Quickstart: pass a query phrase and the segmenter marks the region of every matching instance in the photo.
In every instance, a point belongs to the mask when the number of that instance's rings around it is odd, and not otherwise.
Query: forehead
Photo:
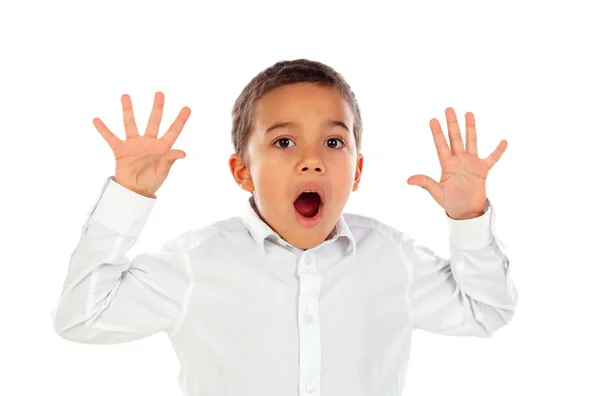
[[[353,122],[353,114],[349,105],[335,88],[311,83],[296,83],[282,86],[270,91],[258,100],[255,107],[255,128],[264,129],[274,122],[284,122],[288,121],[301,123],[313,121],[320,122],[326,118],[340,119],[346,122],[349,127]]]

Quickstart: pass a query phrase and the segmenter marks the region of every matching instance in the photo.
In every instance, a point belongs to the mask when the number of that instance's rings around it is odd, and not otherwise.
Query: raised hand
[[[99,118],[93,118],[93,124],[112,149],[116,160],[115,181],[130,190],[150,198],[156,198],[155,193],[163,183],[175,161],[186,157],[185,151],[172,149],[171,148],[182,130],[192,111],[189,107],[183,107],[174,121],[162,138],[157,138],[163,111],[164,101],[164,93],[156,92],[153,106],[144,136],[140,136],[136,125],[130,96],[126,94],[121,96],[126,139],[122,140],[114,135]]]
[[[427,176],[420,174],[409,177],[407,181],[409,185],[417,185],[427,190],[438,204],[444,208],[448,216],[456,220],[463,220],[481,216],[484,212],[486,200],[486,187],[485,183],[490,170],[501,157],[507,148],[507,140],[502,140],[493,152],[485,159],[478,158],[477,139],[474,115],[470,112],[466,112],[466,152],[462,139],[455,112],[452,108],[447,108],[445,112],[451,149],[448,146],[439,122],[435,117],[429,122],[442,171],[439,183]]]

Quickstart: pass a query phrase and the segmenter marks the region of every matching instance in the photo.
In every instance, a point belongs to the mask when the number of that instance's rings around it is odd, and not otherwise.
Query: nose
[[[323,174],[327,171],[324,163],[319,155],[317,151],[308,151],[304,153],[297,166],[298,173],[310,173]]]
[[[314,170],[314,172],[321,173],[323,172],[322,168],[317,166],[306,166],[302,168],[302,172],[308,172],[312,170]]]

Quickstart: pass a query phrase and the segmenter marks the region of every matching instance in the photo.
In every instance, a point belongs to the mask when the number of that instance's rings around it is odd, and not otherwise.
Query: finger
[[[131,97],[127,94],[121,95],[121,100],[123,111],[123,118],[125,129],[126,139],[133,138],[139,136],[139,134],[135,122],[134,112],[133,111]]]
[[[462,140],[459,126],[454,109],[450,107],[446,109],[445,113],[447,121],[449,139],[452,153],[457,154],[464,153],[464,145]]]
[[[169,147],[172,147],[175,141],[181,132],[185,124],[191,113],[191,109],[187,106],[182,109],[177,117],[165,134],[162,138],[164,140],[169,144]]]
[[[121,140],[109,130],[105,124],[98,118],[93,118],[93,124],[99,132],[104,139],[114,151],[119,143],[121,143]]]
[[[453,156],[451,152],[441,128],[441,126],[438,120],[434,118],[435,119],[430,120],[430,129],[431,129],[439,160],[441,166],[449,157]]]
[[[181,150],[171,150],[161,158],[161,160],[158,165],[158,173],[161,175],[167,175],[175,162],[179,159],[185,158],[186,154]]]
[[[411,176],[406,182],[410,185],[415,185],[420,187],[426,190],[434,199],[439,205],[443,206],[444,200],[444,192],[443,188],[440,183],[437,182],[430,177],[425,175],[420,174]]]
[[[156,138],[158,134],[160,124],[162,117],[164,105],[164,94],[160,91],[155,93],[154,102],[153,106],[146,129],[145,136],[152,137]]]
[[[476,128],[474,115],[472,112],[468,112],[465,114],[466,130],[466,149],[467,153],[474,155],[478,155],[477,142]]]
[[[506,149],[508,144],[506,140],[502,140],[493,152],[486,158],[485,162],[489,169],[490,169],[499,161]]]
[[[171,150],[164,156],[164,160],[168,162],[173,162],[179,159],[182,159],[186,157],[186,153],[182,150]]]

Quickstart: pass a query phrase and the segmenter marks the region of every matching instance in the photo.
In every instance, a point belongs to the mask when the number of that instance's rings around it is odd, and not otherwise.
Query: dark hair
[[[331,67],[320,62],[303,59],[298,59],[278,62],[256,75],[245,87],[235,102],[232,112],[232,124],[231,137],[235,152],[246,161],[246,145],[253,126],[255,105],[258,100],[269,91],[284,85],[305,82],[310,82],[335,88],[348,103],[354,115],[354,123],[353,132],[358,152],[360,150],[362,133],[362,121],[359,107],[354,94],[349,85],[341,75]]]

